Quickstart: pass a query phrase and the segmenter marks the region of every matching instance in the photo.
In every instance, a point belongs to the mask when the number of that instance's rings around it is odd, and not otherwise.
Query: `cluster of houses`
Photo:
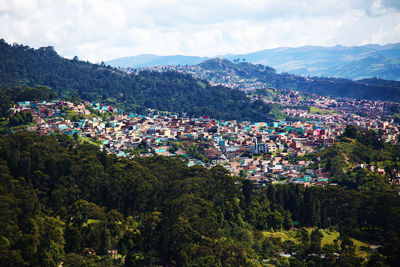
[[[106,112],[114,113],[114,112],[118,113],[118,109],[114,107],[85,101],[76,105],[68,101],[20,101],[9,111],[13,113],[23,111],[28,111],[32,113],[34,124],[27,127],[27,130],[36,132],[41,135],[47,135],[54,132],[60,132],[69,135],[84,133],[85,130],[94,135],[105,126],[102,119],[92,114],[93,111],[100,114]],[[75,114],[79,117],[86,117],[91,119],[83,119],[76,121],[72,121],[66,118],[68,114]]]
[[[168,156],[179,155],[188,158],[188,165],[200,164],[208,167],[221,164],[233,174],[238,175],[245,175],[259,185],[264,185],[269,182],[291,182],[306,185],[312,184],[325,185],[329,182],[329,174],[320,168],[316,169],[309,166],[315,162],[305,161],[291,162],[291,158],[319,151],[324,146],[333,144],[338,136],[343,132],[345,125],[337,115],[327,114],[318,121],[313,120],[292,122],[286,121],[278,121],[270,123],[262,122],[257,123],[215,120],[209,117],[193,118],[182,117],[172,114],[154,114],[145,116],[129,113],[121,114],[116,108],[96,103],[84,102],[77,104],[65,101],[37,102],[19,102],[12,108],[12,112],[29,111],[33,114],[35,124],[28,126],[28,130],[44,135],[54,132],[59,132],[81,138],[87,138],[97,143],[108,152],[123,156],[129,156],[139,152],[138,147],[142,156],[156,154]],[[386,132],[392,138],[397,138],[399,131],[398,127],[378,120],[364,121],[359,118],[354,118],[354,124],[370,128],[378,128]],[[200,143],[203,148],[202,153],[207,160],[191,157],[187,148]],[[110,116],[103,120],[97,115],[104,112],[109,112]],[[302,112],[301,109],[287,112]],[[77,115],[72,120],[70,114]]]

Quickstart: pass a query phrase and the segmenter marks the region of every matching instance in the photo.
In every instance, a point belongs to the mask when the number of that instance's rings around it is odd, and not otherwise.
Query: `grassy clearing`
[[[322,237],[321,244],[322,246],[328,244],[333,244],[335,239],[338,239],[339,237],[339,232],[333,231],[328,230],[330,229],[321,230],[321,231],[323,235],[323,239]],[[310,233],[312,231],[311,229]]]
[[[198,85],[202,87],[204,89],[206,86],[206,84],[200,81],[197,81]]]
[[[322,109],[314,107],[310,107],[310,111],[309,109],[310,114],[328,115],[331,114],[338,114],[337,111],[333,110],[330,110]]]
[[[272,107],[268,114],[268,117],[274,120],[285,120],[287,116],[285,113],[284,113],[278,108],[274,106],[272,106]]]
[[[294,242],[296,243],[298,242],[296,238],[295,237],[295,231],[288,231],[274,232],[270,232],[264,231],[263,234],[265,237],[276,238],[280,238],[282,242],[289,240]]]
[[[353,238],[350,239],[354,242],[354,243],[356,246],[355,254],[360,257],[367,258],[368,258],[369,253],[368,252],[363,250],[362,247],[366,247],[366,248],[370,249],[370,245],[361,241],[357,240]]]
[[[100,223],[101,221],[102,220],[92,219],[88,219],[87,224]]]
[[[300,241],[296,236],[297,229],[293,230],[272,232],[266,231],[263,232],[264,237],[276,238],[280,238],[282,242],[289,240],[299,245]],[[339,238],[339,232],[333,230],[325,229],[319,229],[323,235],[321,242],[321,246],[328,244],[333,244],[335,240]],[[367,258],[369,254],[368,252],[363,250],[363,247],[370,248],[370,245],[368,244],[353,238],[350,239],[354,242],[356,247],[355,254],[360,257]],[[310,234],[314,228],[306,228]],[[340,241],[338,244],[340,245]]]
[[[101,220],[92,219],[88,219],[87,222],[83,223],[84,228],[85,227],[89,225],[90,224],[96,224],[101,222]]]
[[[96,142],[92,139],[88,137],[79,137],[79,141],[80,140],[85,143],[87,143],[97,146],[101,143]]]

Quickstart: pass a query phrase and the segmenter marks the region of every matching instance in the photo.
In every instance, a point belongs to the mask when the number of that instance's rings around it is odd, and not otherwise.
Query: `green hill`
[[[286,73],[279,74],[272,68],[259,64],[255,65],[247,62],[234,63],[226,59],[217,58],[211,59],[199,64],[202,69],[211,71],[220,78],[232,75],[236,75],[242,78],[255,79],[266,84],[271,87],[295,90],[302,92],[326,96],[356,98],[375,100],[400,101],[400,82],[377,79],[372,79],[356,81],[345,79],[318,77],[310,77],[308,78],[292,74]],[[377,80],[381,82],[365,82],[369,80]]]
[[[398,170],[400,170],[400,147],[390,142],[382,142],[380,135],[370,130],[360,130],[352,126],[348,126],[343,134],[335,144],[322,152],[321,155],[323,164],[332,176],[332,181],[337,183],[350,189],[382,191],[391,189],[389,181],[393,181]],[[378,167],[380,170],[378,173]]]
[[[92,64],[88,62],[81,61],[76,58],[69,60],[59,56],[52,47],[46,47],[35,49],[20,45],[9,45],[4,40],[0,40],[0,84],[5,87],[45,85],[51,87],[60,97],[68,97],[77,92],[83,100],[98,101],[118,106],[126,111],[131,111],[143,113],[149,108],[180,113],[186,113],[191,116],[209,115],[217,119],[228,119],[259,121],[268,120],[266,115],[271,108],[262,102],[251,102],[243,92],[223,87],[212,87],[206,81],[200,82],[190,76],[174,72],[159,73],[155,72],[142,72],[138,74],[127,74],[104,64]]]
[[[257,65],[245,62],[235,63],[223,58],[217,58],[213,59],[209,59],[197,65],[206,70],[209,70],[215,73],[228,75],[230,74],[237,75],[244,78],[254,78],[259,77],[263,75],[276,74],[275,70],[267,66],[264,66],[260,64]]]
[[[332,68],[329,76],[334,77],[344,77],[352,79],[359,79],[371,77],[378,77],[390,80],[400,80],[400,58],[387,58],[379,54],[375,54],[368,57]]]

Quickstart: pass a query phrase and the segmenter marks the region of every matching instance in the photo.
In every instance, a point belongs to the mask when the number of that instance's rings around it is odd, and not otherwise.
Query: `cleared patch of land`
[[[277,231],[275,232],[263,231],[263,234],[265,237],[278,238],[283,242],[290,240],[296,244],[300,244],[300,240],[297,236],[298,229],[294,229],[287,231]],[[326,229],[320,229],[321,233],[322,233],[323,237],[321,241],[321,246],[328,244],[333,244],[335,240],[338,240],[338,245],[340,246],[339,236],[339,232],[334,230]],[[368,250],[371,248],[370,244],[361,241],[353,238],[350,239],[354,242],[355,248],[355,253],[358,257],[367,258],[369,254],[365,249]],[[306,228],[310,234],[315,228],[311,228]]]

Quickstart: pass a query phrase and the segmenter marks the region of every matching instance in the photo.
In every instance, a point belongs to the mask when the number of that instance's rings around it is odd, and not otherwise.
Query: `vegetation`
[[[0,204],[0,265],[5,266],[57,266],[62,260],[65,266],[87,265],[94,266],[139,266],[175,265],[184,266],[224,266],[252,264],[297,265],[301,263],[334,266],[358,266],[363,260],[360,256],[366,257],[371,264],[377,261],[391,265],[399,264],[399,210],[396,205],[400,200],[400,196],[388,191],[360,193],[339,187],[317,188],[304,188],[294,185],[271,185],[261,189],[255,189],[249,180],[230,176],[226,170],[219,166],[209,169],[199,166],[187,167],[187,163],[181,157],[157,157],[126,159],[107,154],[88,144],[77,143],[71,136],[39,136],[32,133],[18,132],[12,135],[0,136]],[[270,231],[279,232],[292,229],[294,222],[301,227],[335,228],[340,234],[331,238],[337,242],[325,242],[325,230],[305,231],[298,229],[292,239],[278,241],[275,236],[260,233]],[[378,253],[357,254],[357,247],[350,237],[369,243],[383,245]],[[111,249],[118,249],[118,255],[110,256]],[[279,256],[282,252],[292,254],[289,258]]]
[[[35,49],[20,45],[8,45],[4,40],[0,40],[0,83],[18,98],[22,98],[15,90],[16,85],[35,89],[37,85],[46,85],[52,88],[59,96],[74,102],[82,99],[110,104],[118,107],[126,111],[132,111],[144,114],[148,108],[179,113],[185,113],[191,116],[209,115],[217,119],[229,119],[256,121],[270,120],[266,115],[271,107],[260,101],[251,102],[243,92],[220,86],[216,87],[211,86],[208,82],[196,80],[190,76],[174,72],[161,73],[155,72],[142,72],[137,75],[129,75],[109,66],[93,64],[75,59],[69,60],[61,57],[54,51],[53,47],[46,47]],[[22,100],[30,100],[28,94]],[[1,110],[7,107],[0,106]]]
[[[322,152],[322,160],[325,167],[332,175],[333,181],[350,189],[365,190],[376,190],[381,191],[386,190],[390,190],[389,182],[393,181],[396,173],[400,168],[400,147],[390,142],[383,142],[379,134],[371,130],[360,130],[353,126],[348,126],[339,141]]]
[[[256,79],[267,84],[269,87],[280,88],[321,95],[339,97],[346,97],[358,99],[358,98],[376,100],[400,101],[400,82],[377,79],[366,79],[358,81],[354,81],[347,79],[334,78],[316,77],[309,78],[287,73],[278,74],[273,68],[259,64],[253,64],[245,62],[241,62],[237,64],[230,62],[228,59],[211,59],[199,64],[203,69],[210,70],[217,74],[222,73],[226,75],[237,75],[240,77],[250,79]]]
[[[322,115],[331,114],[337,114],[337,111],[333,110],[322,109],[314,107],[310,107],[309,110],[310,113],[313,114],[318,114]]]
[[[24,111],[13,114],[12,116],[11,116],[9,124],[11,126],[16,126],[21,125],[28,124],[33,122],[33,117],[31,112]]]
[[[320,241],[319,249],[322,249],[325,245],[325,249],[328,249],[329,247],[337,245],[340,246],[341,242],[340,238],[340,233],[332,228],[324,229],[310,227],[308,228],[301,228],[293,229],[286,231],[278,231],[274,232],[264,231],[263,235],[270,238],[279,239],[283,243],[287,243],[294,245],[302,246],[302,240],[301,236],[305,234],[305,229],[309,235],[314,234],[318,234]],[[350,241],[354,243],[355,247],[355,254],[360,257],[367,258],[368,254],[366,250],[370,249],[370,245],[356,239],[350,238]]]
[[[268,115],[275,120],[285,120],[287,119],[287,115],[286,114],[282,112],[281,107],[277,105],[276,105],[272,107]]]

